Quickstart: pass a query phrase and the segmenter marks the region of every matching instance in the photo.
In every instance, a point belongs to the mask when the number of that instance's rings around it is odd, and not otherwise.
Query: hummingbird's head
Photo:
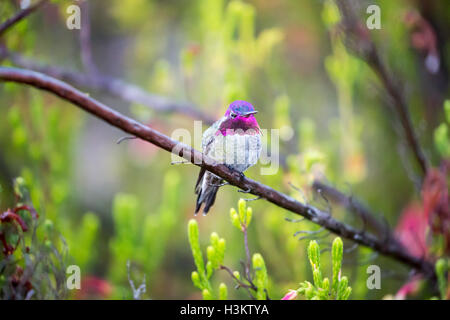
[[[236,100],[230,104],[225,114],[226,119],[222,123],[220,127],[218,132],[219,132],[226,136],[226,130],[234,130],[241,129],[240,133],[241,132],[247,132],[248,128],[254,130],[249,132],[260,132],[259,126],[254,115],[258,112],[254,109],[253,105],[248,102],[241,100]]]
[[[239,120],[243,118],[249,119],[253,118],[254,120],[254,114],[258,113],[257,112],[254,108],[252,104],[246,101],[242,100],[236,100],[230,104],[225,114],[228,118]]]

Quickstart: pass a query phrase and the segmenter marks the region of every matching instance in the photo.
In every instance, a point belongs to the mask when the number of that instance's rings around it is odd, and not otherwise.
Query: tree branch
[[[349,49],[368,64],[378,77],[393,102],[393,106],[402,126],[406,140],[422,172],[422,178],[426,173],[429,165],[426,156],[421,148],[416,134],[414,130],[411,118],[405,98],[401,90],[389,72],[386,66],[381,59],[375,44],[371,38],[368,30],[355,15],[354,11],[351,4],[348,0],[335,0],[338,6],[342,16],[341,26],[345,34],[344,41],[348,49]]]
[[[10,28],[25,18],[30,14],[40,7],[45,4],[48,0],[41,0],[32,5],[25,9],[21,10],[18,12],[12,17],[4,22],[0,25],[0,37]]]
[[[125,116],[90,97],[86,94],[61,81],[37,72],[16,68],[0,67],[0,80],[25,84],[50,92],[63,99],[76,105],[85,111],[118,128],[125,132],[149,142],[162,149],[178,155],[195,164],[217,175],[233,185],[243,190],[249,190],[249,193],[259,196],[280,207],[304,217],[309,220],[340,236],[370,248],[405,264],[419,271],[432,280],[436,279],[434,271],[433,264],[423,259],[412,256],[404,248],[395,242],[386,242],[380,240],[372,234],[360,231],[336,220],[330,214],[310,205],[303,204],[295,199],[269,187],[246,177],[240,173],[230,169],[225,164],[219,164],[215,161],[205,156],[200,152],[132,119]]]

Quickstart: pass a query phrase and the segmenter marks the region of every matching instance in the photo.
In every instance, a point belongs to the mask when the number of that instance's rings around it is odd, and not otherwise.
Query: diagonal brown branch
[[[45,4],[48,0],[41,0],[25,9],[21,10],[12,17],[1,24],[0,25],[0,37],[13,26],[25,18],[30,14],[40,7]]]
[[[358,230],[335,219],[328,213],[310,205],[304,204],[270,187],[248,178],[236,171],[229,169],[226,165],[220,164],[205,156],[200,152],[132,119],[125,116],[113,110],[64,82],[37,72],[16,68],[0,67],[0,81],[14,82],[29,85],[50,92],[63,99],[76,105],[85,111],[121,130],[147,141],[164,150],[176,154],[197,165],[221,177],[232,185],[260,197],[278,206],[301,216],[344,238],[351,240],[361,245],[367,246],[380,253],[390,257],[415,269],[434,281],[436,277],[434,271],[433,264],[425,260],[412,256],[401,246],[397,242],[381,241],[372,234]]]

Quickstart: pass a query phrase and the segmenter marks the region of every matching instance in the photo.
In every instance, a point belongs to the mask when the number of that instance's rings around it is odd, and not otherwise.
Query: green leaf
[[[210,262],[211,262],[213,267],[215,267],[217,261],[216,256],[216,251],[213,246],[208,246],[207,249],[207,257],[209,261]]]
[[[248,227],[251,221],[252,217],[252,208],[250,207],[248,207],[246,211],[245,223],[246,227]]]
[[[235,209],[233,208],[231,208],[230,211],[230,217],[233,225],[237,228],[242,231],[241,222],[240,224],[239,216]]]
[[[333,276],[332,281],[332,288],[334,293],[338,292],[337,291],[338,284],[339,280],[339,273],[341,269],[342,264],[343,252],[343,243],[340,237],[338,237],[333,241],[332,248],[332,272]]]
[[[318,288],[322,288],[322,274],[320,269],[319,268],[315,268],[314,270],[313,268],[313,277],[314,285]]]
[[[339,282],[337,296],[336,300],[344,300],[345,296],[347,293],[348,284],[348,280],[347,277],[343,276]]]
[[[227,287],[224,283],[220,283],[219,288],[219,300],[227,300],[228,295],[228,291]]]
[[[322,285],[320,290],[319,291],[320,298],[323,300],[327,300],[329,299],[329,295],[330,283],[328,278],[324,278],[322,282]]]
[[[245,200],[241,199],[240,199],[238,203],[238,207],[239,217],[241,224],[245,226],[246,214],[246,204]]]
[[[225,239],[221,238],[218,243],[217,249],[216,249],[218,257],[218,263],[219,267],[222,263],[223,264],[225,253],[226,246],[226,242]]]
[[[213,300],[213,297],[210,290],[206,289],[203,289],[202,291],[202,295],[204,300]]]
[[[191,274],[191,278],[194,285],[195,286],[200,289],[202,289],[202,286],[198,272],[194,271]]]
[[[315,240],[314,240],[310,242],[308,248],[308,256],[310,261],[311,267],[312,265],[313,270],[316,269],[320,268],[320,248],[318,244]]]
[[[266,298],[266,292],[268,281],[267,271],[266,268],[264,260],[261,254],[257,253],[255,253],[252,258],[253,267],[255,272],[255,278],[254,282],[257,288],[256,298],[259,300],[265,300]]]
[[[195,264],[199,273],[201,280],[205,275],[205,269],[204,262],[200,247],[199,240],[199,234],[197,221],[193,219],[191,219],[188,224],[188,235],[189,241]]]
[[[211,261],[208,261],[206,264],[206,278],[209,279],[210,279],[213,273],[214,267],[213,269],[213,265]]]
[[[214,233],[211,233],[210,240],[211,244],[214,248],[215,249],[217,250],[218,243],[219,241],[219,237],[217,233],[216,232],[212,232]]]

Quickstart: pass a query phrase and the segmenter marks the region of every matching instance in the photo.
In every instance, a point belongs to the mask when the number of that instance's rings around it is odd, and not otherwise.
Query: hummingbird
[[[257,112],[251,103],[242,100],[238,100],[231,103],[228,107],[223,117],[217,121],[205,131],[202,137],[202,150],[204,154],[219,163],[227,165],[231,169],[237,170],[242,173],[250,167],[256,164],[261,154],[261,131],[255,116]],[[201,168],[195,187],[195,194],[198,194],[196,203],[195,216],[199,211],[203,203],[204,204],[203,215],[206,215],[215,201],[217,192],[223,181],[220,177],[210,172],[203,168]]]

